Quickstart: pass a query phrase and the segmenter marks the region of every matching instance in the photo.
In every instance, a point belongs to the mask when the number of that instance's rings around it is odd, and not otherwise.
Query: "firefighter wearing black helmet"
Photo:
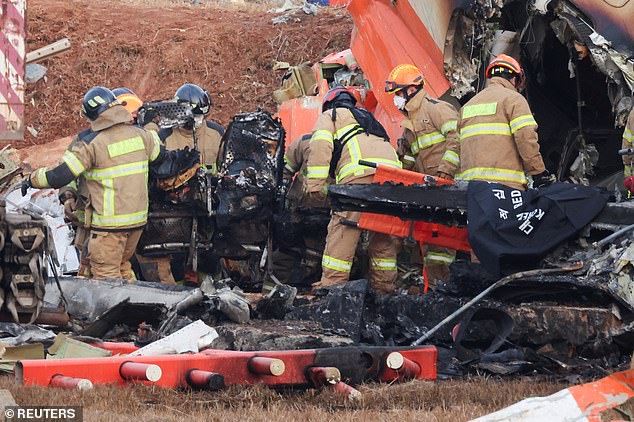
[[[131,115],[118,101],[109,89],[102,87],[93,87],[85,94],[82,104],[82,113],[91,122],[91,128],[80,133],[77,140],[62,157],[62,163],[52,169],[40,168],[33,172],[25,185],[40,188],[61,188],[80,176],[86,183],[87,199],[85,213],[85,225],[90,231],[88,249],[92,276],[98,278],[108,277],[134,279],[130,261],[148,217],[148,187],[147,183],[149,164],[160,162],[164,156],[157,134],[131,124]]]
[[[178,102],[187,103],[191,105],[195,118],[199,120],[201,124],[196,130],[198,141],[198,148],[200,152],[200,160],[207,173],[215,175],[217,171],[217,160],[221,139],[224,133],[224,128],[215,122],[202,120],[209,114],[212,104],[210,96],[207,92],[197,85],[189,83],[185,83],[175,92],[175,100]],[[194,147],[193,131],[193,127],[186,127],[182,128],[160,129],[159,136],[164,143],[167,150],[174,150]]]
[[[360,165],[359,161],[363,160],[398,168],[402,167],[395,150],[388,141],[385,131],[369,112],[356,107],[356,98],[343,87],[337,86],[330,90],[324,98],[322,112],[314,127],[309,146],[304,189],[306,194],[313,198],[325,195],[326,182],[332,176],[337,184],[367,184],[372,183],[375,168]],[[312,285],[316,288],[343,284],[348,280],[361,230],[344,223],[345,220],[357,222],[361,215],[357,212],[334,212],[329,223],[325,249],[322,259],[322,276],[321,281]],[[373,233],[367,250],[370,257],[370,284],[375,290],[385,293],[393,291],[396,274],[396,243],[391,236],[379,233]]]

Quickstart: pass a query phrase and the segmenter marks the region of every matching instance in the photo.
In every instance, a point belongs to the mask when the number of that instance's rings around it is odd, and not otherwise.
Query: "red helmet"
[[[492,60],[486,70],[486,77],[491,78],[495,76],[499,76],[504,74],[516,76],[518,77],[518,87],[524,81],[524,72],[518,61],[512,57],[505,54],[502,54]]]
[[[357,100],[352,93],[350,93],[347,89],[340,85],[337,85],[329,90],[324,97],[322,105],[322,112],[330,109],[334,107],[338,104],[344,104],[350,106],[356,106]]]

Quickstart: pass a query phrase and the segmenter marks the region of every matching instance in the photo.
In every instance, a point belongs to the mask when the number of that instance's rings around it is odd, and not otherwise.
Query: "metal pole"
[[[583,267],[583,262],[579,262],[574,265],[567,267],[551,269],[539,269],[515,273],[499,280],[487,288],[464,305],[453,313],[445,318],[421,337],[411,344],[413,346],[417,346],[430,338],[441,328],[462,314],[468,309],[481,300],[494,290],[518,279],[534,276],[549,274],[554,274],[564,272],[576,271]]]

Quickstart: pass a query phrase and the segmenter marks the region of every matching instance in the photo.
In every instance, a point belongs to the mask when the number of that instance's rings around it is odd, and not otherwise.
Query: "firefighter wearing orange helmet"
[[[375,168],[360,165],[360,159],[397,168],[402,167],[395,150],[391,145],[384,129],[368,111],[356,107],[357,102],[354,96],[343,87],[337,86],[330,90],[325,96],[322,109],[311,136],[307,158],[304,190],[306,195],[317,199],[325,195],[325,188],[329,177],[334,178],[336,184],[367,184],[372,183]],[[360,220],[360,212],[333,212],[328,228],[325,250],[322,259],[322,279],[313,285],[313,289],[343,284],[348,281],[361,231],[353,225]],[[397,246],[393,237],[382,233],[372,233],[368,249],[370,260],[369,278],[372,288],[380,292],[387,293],[393,290],[397,272],[396,259]]]
[[[402,124],[404,130],[399,145],[399,155],[404,162],[418,172],[452,180],[460,164],[459,149],[456,132],[458,112],[451,104],[430,97],[424,89],[424,74],[413,64],[400,64],[391,71],[386,82],[386,92],[394,95],[394,104],[406,117]],[[424,261],[425,273],[431,287],[439,280],[445,280],[449,274],[449,267],[455,258],[455,250],[430,245],[424,247]]]
[[[386,82],[386,92],[394,95],[394,104],[406,117],[402,124],[404,129],[400,153],[406,165],[409,164],[421,173],[452,179],[459,167],[459,149],[456,132],[457,120],[457,112],[454,106],[446,102],[430,97],[424,89],[424,77],[421,71],[415,66],[411,64],[402,64],[395,67],[390,73]]]
[[[553,178],[546,169],[541,155],[538,142],[537,125],[527,101],[518,91],[524,81],[524,73],[519,63],[513,57],[503,54],[493,60],[486,70],[486,76],[489,80],[488,86],[474,97],[462,108],[458,122],[461,164],[461,177],[466,181],[477,180],[496,182],[521,190],[527,189],[529,174],[533,179],[533,186],[537,188],[546,186],[553,182]]]

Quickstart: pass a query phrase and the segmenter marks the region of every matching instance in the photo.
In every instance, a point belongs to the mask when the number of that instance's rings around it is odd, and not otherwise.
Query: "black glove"
[[[30,177],[25,180],[21,182],[20,187],[21,193],[23,197],[26,196],[27,193],[29,188],[33,187],[30,180]]]
[[[548,170],[546,170],[539,174],[533,176],[533,188],[537,189],[547,187],[554,183],[556,180],[555,176],[551,174]]]

